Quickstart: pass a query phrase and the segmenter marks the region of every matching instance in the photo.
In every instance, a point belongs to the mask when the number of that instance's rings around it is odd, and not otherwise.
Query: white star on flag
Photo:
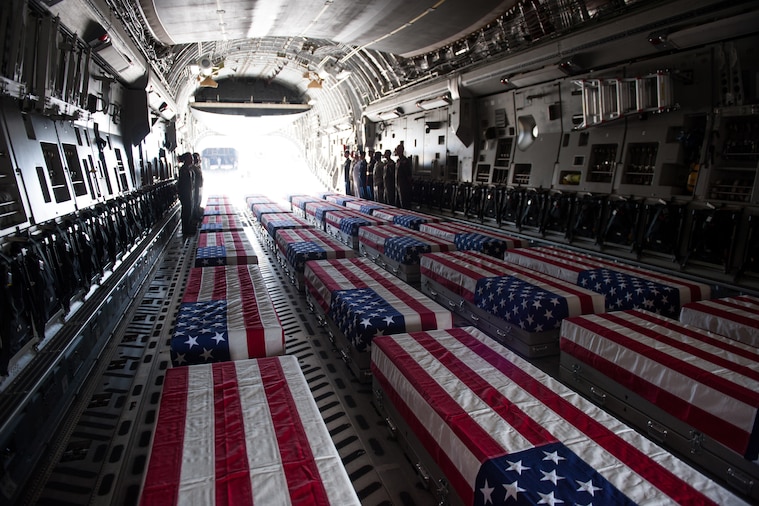
[[[507,470],[505,471],[514,471],[521,475],[523,470],[528,470],[531,468],[524,466],[523,465],[521,460],[516,462],[506,461],[509,463],[509,467],[505,469]]]
[[[506,496],[504,500],[511,498],[517,499],[517,494],[526,490],[519,487],[517,481],[507,484],[503,484],[503,486],[506,491]]]
[[[484,497],[484,500],[483,498],[485,504],[492,503],[492,499],[491,496],[494,489],[495,488],[489,487],[487,480],[485,480],[485,482],[484,487],[480,489]]]

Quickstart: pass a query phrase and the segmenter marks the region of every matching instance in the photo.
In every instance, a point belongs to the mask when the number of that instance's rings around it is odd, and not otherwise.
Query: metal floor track
[[[170,365],[169,344],[180,302],[194,255],[197,237],[184,239],[177,233],[170,241],[161,260],[126,314],[100,358],[96,369],[80,392],[65,423],[60,426],[23,498],[23,504],[54,505],[134,505],[138,503],[141,485],[147,467],[165,371]],[[374,408],[371,385],[359,383],[343,362],[325,330],[309,310],[304,297],[284,274],[273,252],[254,239],[260,269],[286,335],[286,353],[297,357],[327,427],[362,504],[369,505],[426,505],[436,503],[410,461],[392,438],[384,420]],[[257,238],[250,228],[248,237]]]

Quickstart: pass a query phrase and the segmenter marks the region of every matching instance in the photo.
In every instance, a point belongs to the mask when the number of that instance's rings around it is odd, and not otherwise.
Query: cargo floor
[[[197,238],[184,239],[177,233],[151,276],[130,308],[98,361],[98,366],[79,393],[67,419],[52,438],[36,472],[26,487],[22,499],[23,504],[56,505],[130,505],[138,503],[141,484],[147,464],[165,370],[170,365],[169,344],[179,303],[191,264]],[[422,505],[435,503],[412,464],[392,439],[384,421],[373,407],[371,386],[357,382],[332,345],[326,331],[309,311],[303,297],[284,274],[273,254],[248,230],[256,249],[262,274],[285,331],[287,354],[297,356],[317,404],[362,504],[371,505]]]

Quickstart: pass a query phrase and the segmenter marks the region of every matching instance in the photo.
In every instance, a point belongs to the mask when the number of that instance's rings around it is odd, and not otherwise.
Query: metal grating
[[[189,273],[195,241],[174,236],[154,273],[114,334],[89,382],[84,388],[65,425],[61,427],[34,480],[36,485],[27,492],[25,502],[43,505],[137,505],[144,474],[146,470],[165,370],[170,366],[169,343],[182,293]],[[371,388],[355,379],[306,305],[305,300],[283,271],[274,252],[255,243],[262,275],[285,332],[287,353],[297,357],[317,405],[361,501],[365,505],[407,505],[434,504],[434,498],[425,489],[399,445],[392,441],[383,419],[374,408]]]

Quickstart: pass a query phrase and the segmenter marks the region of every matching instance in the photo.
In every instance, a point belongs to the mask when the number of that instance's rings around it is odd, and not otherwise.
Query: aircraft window
[[[43,167],[37,165],[36,170],[41,189],[43,194],[43,198],[45,202],[51,202],[51,196],[49,190],[49,188]]]
[[[63,144],[63,149],[71,180],[75,195],[80,196],[87,194],[87,189],[82,169],[79,162],[76,146],[71,144]]]
[[[71,199],[71,195],[68,187],[62,162],[60,157],[60,153],[56,144],[43,142],[41,145],[43,151],[43,155],[47,166],[47,170],[52,188],[55,201],[59,203],[67,201]]]
[[[527,150],[533,143],[538,136],[538,127],[534,117],[531,115],[517,117],[518,134],[517,147],[522,151]]]

